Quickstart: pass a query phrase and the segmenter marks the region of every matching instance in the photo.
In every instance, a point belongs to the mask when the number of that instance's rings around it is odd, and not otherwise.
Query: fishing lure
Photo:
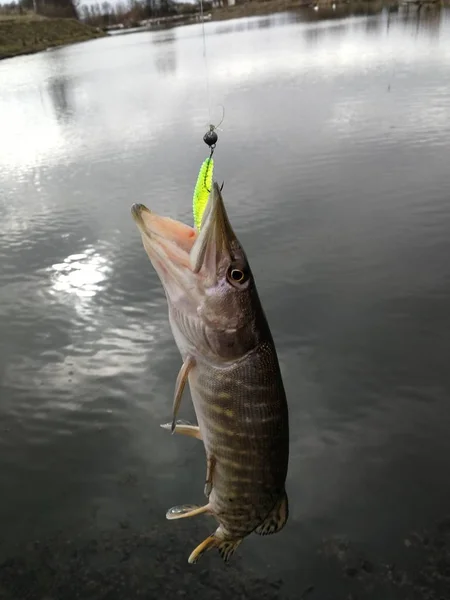
[[[210,149],[210,155],[201,165],[193,195],[193,208],[194,224],[197,230],[200,231],[202,219],[208,200],[212,184],[214,164],[213,155],[218,139],[218,135],[215,130],[219,130],[225,116],[225,108],[222,106],[223,113],[222,118],[218,125],[209,124],[209,129],[204,135],[203,140]]]
[[[200,168],[193,196],[193,207],[194,225],[199,232],[200,230],[202,219],[208,200],[212,184],[214,164],[212,155],[204,160]]]

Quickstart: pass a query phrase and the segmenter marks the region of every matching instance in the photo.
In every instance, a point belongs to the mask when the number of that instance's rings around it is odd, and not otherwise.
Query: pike
[[[162,427],[203,441],[206,457],[205,505],[184,505],[171,508],[166,515],[167,519],[185,518],[205,513],[214,517],[218,523],[216,531],[195,548],[187,561],[194,564],[208,549],[217,548],[224,561],[228,561],[245,537],[253,532],[262,535],[274,534],[284,527],[288,519],[288,501],[285,486],[288,467],[289,447],[288,407],[275,346],[246,255],[231,226],[219,186],[214,182],[202,220],[200,231],[173,219],[157,215],[141,204],[133,204],[131,211],[141,235],[144,248],[162,283],[167,300],[170,326],[183,362],[176,381],[173,405],[173,421]],[[188,381],[198,425],[176,419],[184,390]]]

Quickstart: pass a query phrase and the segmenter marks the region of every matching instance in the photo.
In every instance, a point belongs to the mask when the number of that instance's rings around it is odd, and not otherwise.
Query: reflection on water
[[[63,292],[72,293],[81,298],[93,298],[98,291],[102,289],[102,283],[106,280],[109,268],[106,259],[99,255],[94,248],[88,248],[82,253],[69,256],[61,263],[54,264],[49,269],[52,274],[53,284],[53,289],[57,292]]]
[[[434,39],[439,34],[442,22],[441,6],[438,4],[427,4],[414,5],[411,6],[407,4],[400,13],[400,18],[404,24],[409,24],[416,27],[417,34],[421,29],[428,32]]]
[[[68,79],[64,77],[52,77],[48,83],[48,90],[49,96],[54,106],[55,112],[57,119],[69,120],[73,113],[73,105],[71,104],[70,91],[70,84]]]
[[[162,75],[174,75],[177,69],[177,46],[176,29],[159,31],[157,37],[156,34],[152,40],[152,44],[155,44],[158,49],[155,53],[154,56],[156,70]]]
[[[275,15],[206,24],[210,102],[207,94],[201,25],[118,36],[0,62],[0,470],[2,474],[0,564],[0,588],[10,592],[19,579],[41,599],[70,588],[66,571],[63,587],[19,577],[14,563],[2,564],[20,544],[32,564],[35,556],[30,540],[46,540],[59,531],[65,540],[97,539],[99,530],[130,535],[120,546],[129,577],[122,591],[111,590],[111,600],[137,597],[136,582],[145,579],[149,596],[182,595],[196,582],[201,597],[225,598],[224,588],[253,600],[259,588],[245,586],[251,569],[282,582],[286,598],[296,598],[313,582],[312,599],[368,592],[359,581],[339,578],[316,552],[322,540],[343,533],[385,562],[410,561],[403,542],[408,531],[427,525],[447,510],[450,494],[447,474],[450,460],[448,389],[449,228],[448,181],[450,18],[447,10],[439,7],[385,7],[376,2],[280,13]],[[288,483],[291,515],[288,528],[271,539],[249,539],[228,575],[216,555],[205,557],[205,580],[183,563],[195,543],[210,533],[211,524],[201,520],[172,526],[164,520],[165,509],[175,504],[201,501],[205,456],[197,441],[174,439],[158,426],[169,419],[173,387],[180,360],[168,323],[164,292],[146,256],[129,211],[132,202],[143,202],[154,210],[190,222],[192,191],[197,170],[207,151],[202,139],[208,121],[220,119],[220,104],[226,110],[216,154],[217,178],[225,180],[225,197],[233,223],[246,248],[277,345],[291,409],[291,459]],[[102,598],[77,568],[73,596]],[[110,564],[103,548],[97,557],[78,540],[90,560]],[[188,400],[183,405],[183,418],[194,418]],[[382,600],[398,599],[397,589],[381,594]],[[264,584],[269,599],[281,593]],[[50,545],[50,555],[57,556],[61,545]],[[22,587],[12,598],[28,598]]]
[[[49,55],[48,67],[49,75],[47,82],[48,95],[53,105],[57,120],[66,121],[70,120],[75,110],[75,104],[73,96],[73,79],[67,69],[66,58],[59,53],[51,51]]]
[[[164,45],[165,44],[172,44],[176,39],[177,31],[176,27],[172,29],[164,30],[155,32],[151,40],[152,44],[158,45],[160,44]]]
[[[155,55],[155,65],[158,72],[164,75],[172,74],[176,72],[177,64],[177,57],[175,48],[170,48],[172,49],[168,52],[165,51]]]

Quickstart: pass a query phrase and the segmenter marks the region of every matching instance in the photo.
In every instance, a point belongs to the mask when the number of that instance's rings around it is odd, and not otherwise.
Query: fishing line
[[[203,140],[210,149],[209,157],[204,160],[200,168],[193,196],[193,208],[194,224],[197,230],[200,230],[203,215],[212,187],[212,178],[214,166],[213,156],[218,139],[217,131],[224,120],[225,114],[225,110],[222,105],[222,118],[217,126],[212,124],[211,95],[209,77],[209,72],[207,50],[205,24],[203,0],[200,0],[200,12],[202,25],[203,53],[205,72],[206,91],[208,104],[209,122],[209,130],[203,135]],[[223,189],[223,182],[220,189]]]
[[[207,50],[205,24],[203,0],[200,0],[200,11],[202,26],[203,52],[205,71],[205,77],[208,106],[209,120],[209,130],[204,134],[203,139],[210,149],[210,155],[201,168],[201,172],[204,168],[203,187],[208,193],[211,191],[207,183],[208,179],[210,176],[210,168],[213,168],[212,158],[215,150],[218,139],[217,130],[223,121],[225,114],[224,107],[222,106],[223,111],[222,118],[218,125],[212,125],[211,95],[209,77],[209,72]],[[195,203],[195,192],[194,194],[194,205]]]
[[[204,13],[203,0],[200,0],[200,10],[202,26],[203,49],[203,53],[205,70],[206,90],[208,102],[209,121],[211,122],[212,118],[211,113],[211,100],[209,80],[209,72],[207,58],[206,37],[204,17]]]
[[[391,84],[393,81],[396,69],[396,64],[394,56],[393,56],[391,52],[391,61],[390,76],[388,73],[388,79],[387,92],[391,92]],[[391,11],[389,7],[388,8],[387,22],[386,35],[389,40],[390,33],[391,15]]]

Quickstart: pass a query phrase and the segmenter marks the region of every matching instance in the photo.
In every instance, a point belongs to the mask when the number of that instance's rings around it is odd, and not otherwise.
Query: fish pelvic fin
[[[279,532],[285,525],[288,519],[289,513],[289,506],[286,492],[285,490],[277,502],[274,507],[264,521],[255,529],[255,533],[262,535],[270,535]]]
[[[224,539],[220,536],[218,536],[216,532],[207,538],[193,550],[188,559],[188,563],[194,564],[209,550],[210,550],[216,547],[225,563],[228,563],[230,559],[243,540],[243,538],[233,539]]]
[[[175,427],[173,430],[173,433],[181,434],[196,438],[202,441],[202,436],[198,425],[194,425],[187,421],[183,420],[176,420]],[[161,424],[162,428],[167,430],[172,431],[173,426],[173,422],[169,423]]]
[[[166,513],[166,519],[171,520],[196,516],[200,514],[211,513],[211,509],[209,504],[202,506],[188,504],[186,505],[176,506],[169,509]]]
[[[187,382],[190,370],[195,366],[195,359],[189,355],[185,360],[180,370],[176,380],[173,404],[173,418],[171,428],[171,432],[174,433],[176,426],[176,417],[181,403],[181,399]]]

